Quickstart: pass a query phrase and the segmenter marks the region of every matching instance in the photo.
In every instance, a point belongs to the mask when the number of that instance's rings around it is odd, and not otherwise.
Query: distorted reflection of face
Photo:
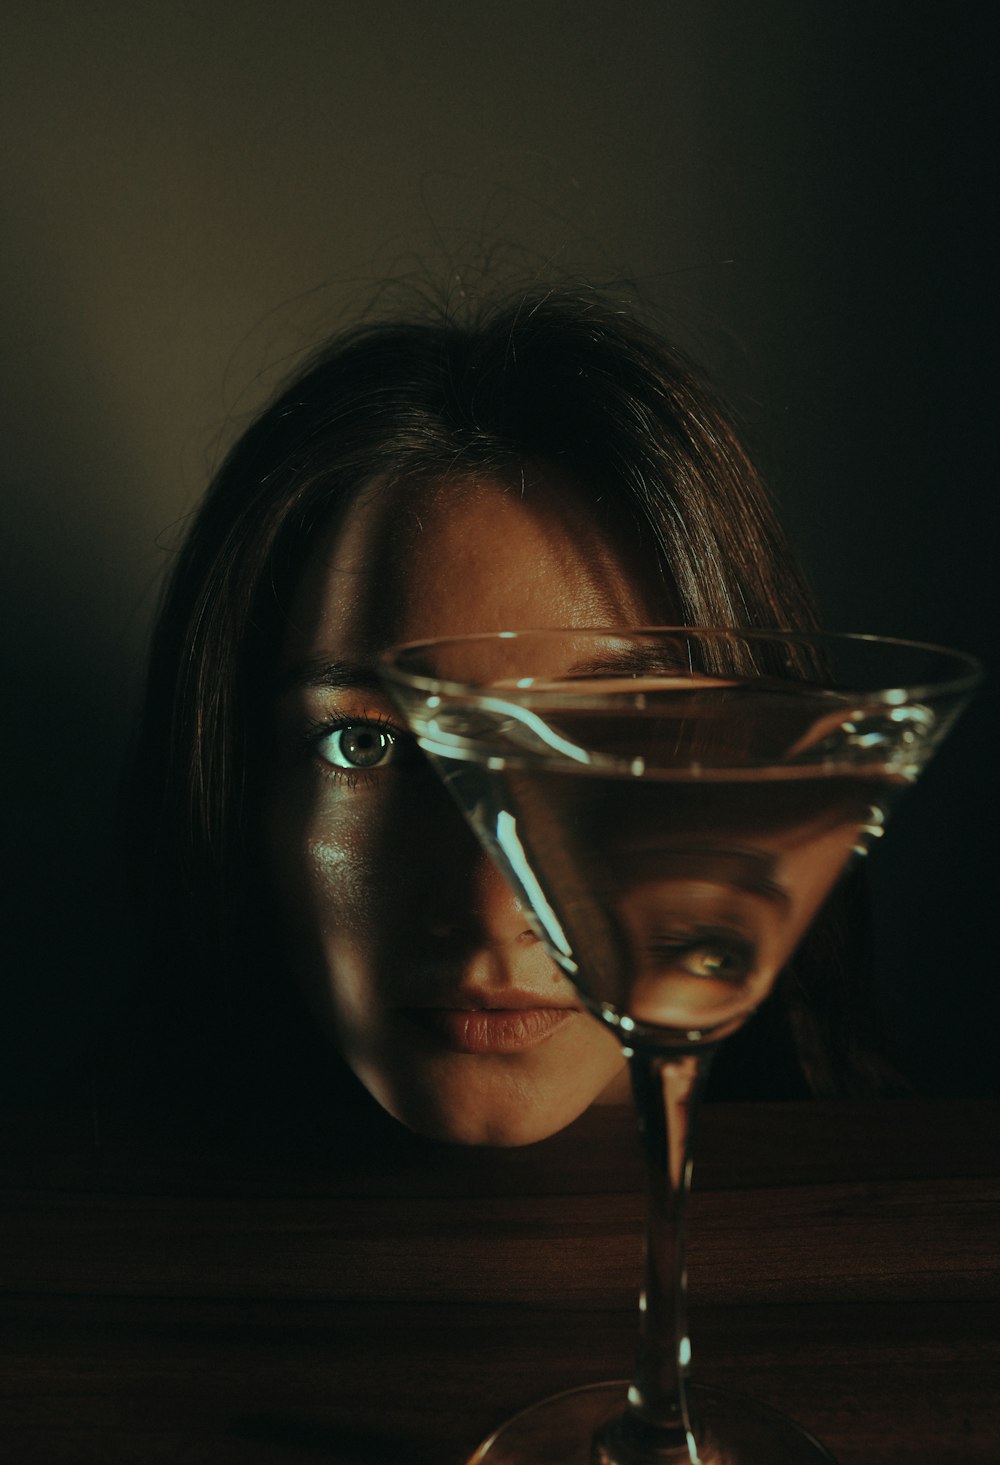
[[[623,1060],[616,1041],[579,1008],[572,986],[549,959],[508,889],[475,841],[446,792],[401,729],[398,715],[371,675],[376,656],[395,642],[503,629],[649,622],[665,615],[660,593],[637,588],[636,553],[610,543],[590,510],[554,472],[515,485],[488,478],[371,487],[316,544],[296,597],[288,629],[275,765],[265,816],[265,849],[297,972],[349,1065],[382,1106],[416,1131],[465,1144],[529,1144],[566,1126],[594,1101],[624,1092]]]

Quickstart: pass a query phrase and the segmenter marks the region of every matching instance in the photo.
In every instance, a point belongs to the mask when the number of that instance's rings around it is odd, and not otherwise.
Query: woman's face
[[[569,485],[550,473],[515,486],[494,479],[447,480],[369,489],[333,529],[319,536],[294,602],[285,649],[274,768],[265,810],[266,856],[297,973],[351,1068],[383,1107],[412,1129],[438,1138],[472,1144],[515,1145],[542,1139],[567,1125],[594,1101],[623,1090],[623,1061],[616,1041],[579,1008],[573,989],[539,945],[517,903],[407,735],[372,673],[378,655],[396,642],[504,629],[647,622],[664,617],[663,595],[638,589],[638,554],[613,545]]]

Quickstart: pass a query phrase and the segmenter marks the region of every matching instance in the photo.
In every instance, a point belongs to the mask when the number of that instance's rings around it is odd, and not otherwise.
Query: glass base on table
[[[627,1381],[621,1380],[576,1388],[550,1397],[518,1413],[501,1426],[473,1453],[466,1465],[612,1465],[631,1465],[628,1455],[612,1447],[610,1454],[594,1442],[596,1433],[622,1413],[626,1401]],[[693,1385],[688,1387],[689,1410],[701,1422],[695,1452],[684,1442],[648,1457],[658,1465],[797,1465],[837,1465],[832,1455],[806,1431],[784,1416],[735,1392]]]

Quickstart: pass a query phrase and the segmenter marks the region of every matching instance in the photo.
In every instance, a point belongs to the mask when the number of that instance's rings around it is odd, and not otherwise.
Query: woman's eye
[[[373,723],[358,722],[343,725],[321,735],[315,742],[315,748],[320,758],[333,767],[348,770],[364,770],[383,765],[391,761],[395,753],[395,738],[392,732]]]
[[[755,953],[750,943],[742,937],[713,936],[706,938],[677,939],[663,938],[650,944],[647,950],[654,964],[662,971],[669,970],[696,978],[709,979],[731,983],[740,983],[746,980],[754,965]]]
[[[679,963],[684,971],[693,976],[730,982],[738,982],[744,979],[751,964],[751,956],[744,942],[734,943],[721,940],[697,943],[686,949]]]

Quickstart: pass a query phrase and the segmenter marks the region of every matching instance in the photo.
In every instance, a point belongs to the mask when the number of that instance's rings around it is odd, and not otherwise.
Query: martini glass
[[[714,1051],[763,1002],[814,916],[851,860],[880,838],[893,803],[919,774],[975,687],[980,672],[972,658],[938,648],[869,637],[698,629],[602,629],[500,633],[407,645],[389,652],[380,670],[407,724],[532,918],[534,929],[593,1017],[617,1035],[628,1059],[648,1173],[649,1195],[637,1355],[631,1380],[581,1387],[540,1402],[503,1424],[474,1454],[470,1465],[807,1465],[833,1460],[823,1446],[790,1420],[737,1395],[689,1384],[690,1349],[685,1310],[684,1218],[698,1100]]]

